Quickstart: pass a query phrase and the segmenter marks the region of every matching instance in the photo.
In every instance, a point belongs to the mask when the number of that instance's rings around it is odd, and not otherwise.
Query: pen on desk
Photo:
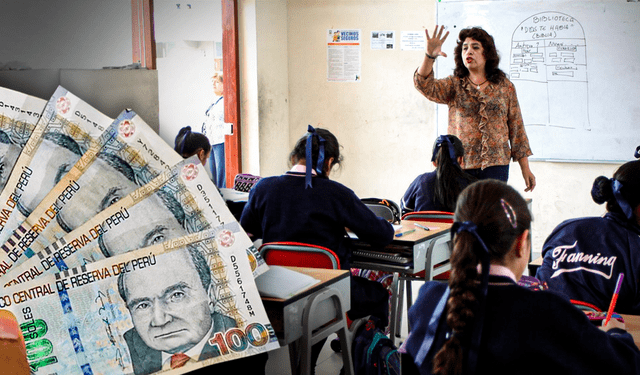
[[[406,235],[412,233],[416,231],[415,229],[413,229],[403,232],[395,234],[396,237],[400,237],[404,235]]]
[[[414,223],[414,225],[427,231],[430,231],[430,228],[417,223]]]
[[[603,326],[605,326],[609,321],[613,313],[617,300],[621,286],[623,278],[624,278],[624,273],[620,273],[617,280],[615,290],[606,315],[605,322],[604,320]]]

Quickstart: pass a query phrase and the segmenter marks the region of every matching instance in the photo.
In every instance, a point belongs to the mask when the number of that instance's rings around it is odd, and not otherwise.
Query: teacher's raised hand
[[[429,75],[432,72],[434,60],[439,56],[447,57],[446,53],[442,51],[442,45],[449,34],[448,30],[443,36],[444,26],[440,26],[436,25],[432,37],[430,37],[428,30],[425,29],[426,37],[427,41],[426,46],[426,52],[422,63],[418,69],[417,73],[425,77]]]
[[[440,26],[439,30],[437,24],[433,33],[433,37],[430,37],[428,30],[425,29],[427,44],[426,48],[428,57],[434,59],[438,56],[448,57],[446,53],[442,52],[442,46],[449,34],[449,31],[446,32],[443,37],[444,26]]]

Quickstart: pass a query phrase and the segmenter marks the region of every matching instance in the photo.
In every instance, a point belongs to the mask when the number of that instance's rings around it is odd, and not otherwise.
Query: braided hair
[[[481,255],[484,250],[475,235],[466,231],[461,231],[453,236],[453,249],[451,259],[452,272],[449,281],[450,294],[447,301],[446,322],[453,332],[440,350],[435,355],[433,365],[433,374],[462,374],[465,368],[464,358],[465,350],[469,347],[476,317],[479,313],[482,295],[479,285],[479,276],[477,268],[481,261]],[[512,187],[498,180],[488,179],[476,182],[468,186],[459,196],[454,217],[455,222],[471,222],[475,224],[477,233],[487,247],[490,262],[500,264],[514,247],[516,240],[524,231],[530,228],[531,217],[525,201]]]

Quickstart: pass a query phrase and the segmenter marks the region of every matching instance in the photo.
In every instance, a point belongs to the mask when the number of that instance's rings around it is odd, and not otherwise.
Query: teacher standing
[[[212,147],[210,155],[210,167],[214,184],[219,188],[226,188],[225,158],[225,135],[232,134],[231,123],[224,123],[223,77],[221,73],[215,73],[212,77],[215,98],[206,111],[202,127],[202,133],[207,136]]]
[[[447,57],[442,50],[442,46],[448,35],[448,30],[443,36],[444,28],[436,26],[432,38],[426,29],[427,49],[423,62],[414,74],[414,86],[428,99],[440,104],[447,104],[449,108],[448,123],[448,133],[456,135],[463,142],[465,151],[464,159],[465,171],[479,179],[492,178],[507,182],[509,174],[509,164],[511,159],[519,163],[526,186],[525,191],[532,191],[536,185],[535,178],[529,167],[528,156],[532,155],[524,125],[514,86],[499,67],[499,56],[492,36],[479,27],[461,29],[454,53],[455,65],[454,74],[444,79],[435,79],[432,66],[438,56]]]

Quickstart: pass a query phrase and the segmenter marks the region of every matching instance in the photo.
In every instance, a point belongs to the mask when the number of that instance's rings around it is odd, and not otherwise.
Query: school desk
[[[300,374],[310,374],[310,366],[309,359],[305,354],[310,353],[311,347],[314,343],[332,333],[337,332],[342,344],[343,362],[350,364],[350,373],[346,365],[347,374],[353,374],[353,366],[351,356],[350,341],[347,345],[347,334],[346,313],[350,308],[350,274],[348,270],[319,269],[296,267],[285,267],[305,274],[321,281],[287,299],[261,297],[267,314],[281,345],[289,345],[289,349],[292,373],[297,373],[296,369],[301,369]]]
[[[542,256],[539,256],[528,264],[528,269],[530,277],[531,276],[535,276],[536,273],[539,267],[543,264],[543,260]]]
[[[425,276],[418,279],[431,280],[435,276],[450,270],[450,228],[452,224],[447,223],[423,221],[403,220],[400,228],[396,229],[392,243],[383,248],[376,248],[350,235],[354,249],[351,266],[357,268],[390,272],[394,275],[391,287],[390,324],[390,338],[394,341],[400,334],[403,300],[405,285],[410,299],[411,291],[410,281],[416,279],[415,274],[425,270]],[[422,225],[429,228],[428,231],[414,224]],[[399,237],[395,235],[399,233],[408,233]]]
[[[640,349],[640,315],[636,315],[620,314],[624,320],[626,329],[633,337],[635,343]]]

